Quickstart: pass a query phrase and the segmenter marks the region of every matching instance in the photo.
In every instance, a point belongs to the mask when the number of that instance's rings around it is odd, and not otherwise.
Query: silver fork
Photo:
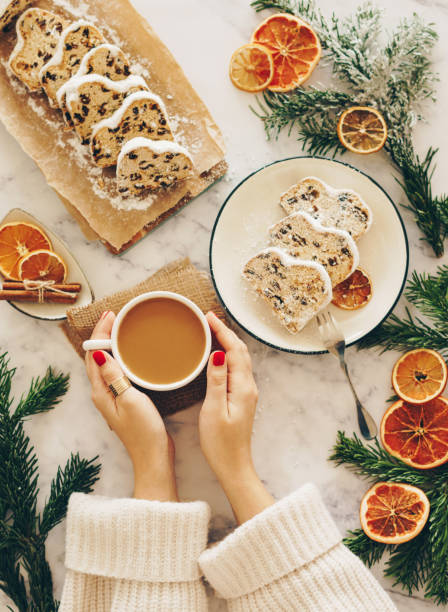
[[[346,344],[342,331],[338,326],[332,314],[328,310],[318,314],[316,318],[320,335],[326,349],[337,358],[349,384],[356,403],[358,422],[359,428],[363,437],[368,440],[374,438],[377,434],[377,427],[373,419],[367,410],[362,405],[355,390],[349,375],[345,359],[345,350]]]

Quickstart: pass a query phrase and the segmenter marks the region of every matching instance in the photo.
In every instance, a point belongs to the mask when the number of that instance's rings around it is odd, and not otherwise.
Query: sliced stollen
[[[288,254],[280,248],[272,247],[264,250],[256,255],[245,264],[243,271],[244,278],[248,280],[253,288],[270,306],[273,313],[282,325],[292,334],[299,332],[319,311],[329,304],[332,298],[332,290],[330,278],[323,266],[317,262],[304,261]]]
[[[372,214],[368,206],[356,192],[346,189],[337,190],[329,186],[319,179],[314,177],[306,177],[288,189],[280,198],[280,204],[288,215],[294,212],[307,212],[324,226],[345,230],[357,241],[370,227],[372,219]]]
[[[106,41],[97,27],[85,20],[80,20],[71,24],[62,32],[53,56],[41,69],[39,75],[42,85],[47,95],[52,106],[57,106],[57,92],[60,87],[70,79],[79,68],[83,56],[91,49]]]
[[[90,147],[95,164],[101,167],[115,166],[123,144],[132,139],[139,136],[155,140],[174,140],[169,124],[165,106],[161,98],[154,93],[141,91],[131,94],[124,100],[122,106],[114,112],[114,114],[95,125],[92,133]]]
[[[318,262],[325,268],[334,286],[346,279],[355,270],[359,263],[359,252],[353,239],[347,231],[330,228],[326,228],[307,213],[298,212],[290,215],[270,228],[269,232],[272,244],[283,249],[291,255],[301,259]]]
[[[13,73],[26,84],[30,91],[38,91],[41,87],[39,72],[43,65],[50,60],[54,53],[62,32],[67,25],[67,21],[59,16],[45,10],[37,8],[30,8],[21,15],[16,23],[17,41],[9,59],[9,66]]]
[[[97,74],[115,81],[125,80],[131,73],[130,64],[125,54],[118,46],[107,43],[105,43],[93,48],[84,55],[77,71],[74,76],[82,76],[90,74]],[[66,107],[66,95],[64,94],[58,100],[60,109],[62,110],[66,124],[73,128],[73,123]]]
[[[121,49],[114,44],[104,43],[92,49],[83,57],[78,70],[75,76],[81,76],[94,73],[104,76],[114,81],[122,80],[131,74],[130,65],[129,60]]]
[[[146,191],[155,191],[161,188],[167,188],[177,182],[189,177],[193,167],[193,162],[189,153],[185,148],[172,141],[154,141],[140,136],[127,142],[123,147],[118,157],[117,166],[118,191],[124,197],[139,195]]]
[[[96,74],[80,76],[74,76],[61,87],[57,93],[58,105],[65,94],[67,111],[69,113],[75,129],[83,144],[89,144],[93,127],[103,119],[110,116],[120,107],[127,96],[139,90],[148,90],[148,86],[142,77],[136,75],[132,75],[121,81],[115,81]]]
[[[27,7],[31,5],[32,0],[0,0],[0,30],[5,29],[17,15],[24,11]]]

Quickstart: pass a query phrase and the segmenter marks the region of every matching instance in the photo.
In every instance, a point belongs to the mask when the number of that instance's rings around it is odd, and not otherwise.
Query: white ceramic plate
[[[267,304],[254,293],[240,274],[247,260],[268,245],[267,228],[286,215],[278,203],[281,194],[304,177],[311,175],[320,178],[334,188],[354,189],[372,208],[373,222],[369,232],[358,241],[360,264],[370,275],[373,286],[373,295],[367,306],[355,311],[344,311],[330,304],[330,309],[343,331],[348,345],[358,341],[384,320],[394,307],[403,290],[408,268],[408,242],[404,226],[398,210],[386,192],[369,176],[345,163],[318,157],[295,157],[276,162],[264,167],[245,178],[230,194],[219,212],[212,234],[210,246],[210,270],[217,294],[230,315],[243,329],[259,340],[277,349],[298,353],[317,353],[325,351],[314,319],[298,335],[292,335],[278,323]]]
[[[67,266],[68,271],[67,282],[74,282],[81,283],[82,287],[75,305],[78,306],[84,306],[90,304],[94,298],[93,292],[85,275],[76,260],[70,252],[64,242],[59,239],[57,235],[32,215],[21,209],[15,208],[10,211],[3,219],[0,224],[12,222],[26,222],[34,224],[43,229],[51,241],[53,250],[63,258]],[[27,315],[37,319],[50,320],[62,320],[66,318],[66,311],[72,305],[62,304],[44,304],[10,301],[9,304],[17,310]]]

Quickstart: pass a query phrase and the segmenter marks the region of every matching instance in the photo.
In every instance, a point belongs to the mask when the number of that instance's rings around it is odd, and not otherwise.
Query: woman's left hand
[[[133,464],[135,481],[134,496],[138,498],[163,501],[178,501],[174,468],[174,445],[164,426],[163,420],[149,397],[132,386],[115,398],[107,386],[122,376],[123,372],[116,360],[104,351],[87,351],[86,356],[86,369],[92,388],[92,400],[112,430],[114,430],[126,448]],[[115,316],[112,312],[105,312],[92,332],[92,339],[110,338],[111,331]]]

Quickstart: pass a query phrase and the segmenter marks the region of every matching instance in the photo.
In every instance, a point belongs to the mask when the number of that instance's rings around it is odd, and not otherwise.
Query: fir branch
[[[302,143],[302,148],[312,155],[330,156],[334,157],[338,153],[342,155],[347,151],[340,141],[337,135],[336,128],[337,121],[323,117],[321,118],[310,118],[307,122],[302,125],[298,141]]]
[[[394,579],[393,587],[399,585],[410,595],[416,590],[423,586],[428,579],[429,571],[429,565],[430,549],[428,545],[429,537],[429,530],[426,525],[421,533],[413,539],[397,546],[390,547],[391,553],[385,565],[384,575]]]
[[[402,319],[392,313],[386,321],[377,327],[360,341],[358,345],[359,349],[377,346],[382,347],[382,352],[389,350],[407,351],[416,348],[428,348],[439,351],[442,355],[448,358],[448,340],[446,336],[419,318],[412,316],[408,308],[406,308],[406,316]]]
[[[434,199],[436,205],[439,211],[440,217],[446,229],[448,228],[448,195],[440,195]]]
[[[54,408],[61,400],[61,397],[68,391],[69,376],[56,373],[50,366],[42,379],[38,378],[32,380],[30,388],[26,396],[21,398],[14,413],[14,418],[23,419],[35,414],[48,411]]]
[[[10,598],[20,612],[28,612],[30,609],[28,602],[27,593],[24,579],[20,570],[20,565],[17,560],[17,557],[12,550],[2,550],[0,556],[0,589],[6,596]],[[9,611],[12,609],[8,607]]]
[[[434,472],[430,475],[421,470],[419,471],[393,457],[382,448],[377,440],[371,445],[365,446],[355,433],[350,439],[340,430],[337,435],[337,440],[329,459],[339,466],[343,464],[356,474],[377,481],[387,481],[404,482],[420,487],[428,485],[428,481],[433,483],[436,478]],[[442,473],[441,478],[448,478],[448,466]]]
[[[76,491],[89,492],[97,478],[100,466],[94,463],[97,459],[88,460],[80,458],[78,454],[71,456],[64,469],[59,468],[52,484],[49,498],[41,516],[37,513],[36,504],[38,489],[38,469],[37,458],[30,440],[25,432],[23,424],[25,419],[32,415],[52,409],[67,390],[68,376],[57,374],[50,368],[42,379],[33,379],[28,393],[21,398],[16,409],[12,411],[11,383],[15,371],[9,367],[7,353],[0,355],[0,588],[11,600],[20,612],[56,612],[59,603],[54,599],[51,571],[45,555],[45,541],[49,531],[64,518],[69,496]],[[23,577],[22,572],[27,573],[27,581]]]
[[[263,93],[263,102],[258,101],[259,109],[250,108],[263,122],[268,137],[277,136],[282,129],[287,128],[289,136],[296,125],[301,130],[318,117],[327,118],[329,114],[332,119],[336,120],[337,115],[351,104],[351,99],[349,95],[333,90],[322,91],[313,87],[302,89],[297,89],[290,94],[279,93],[267,91]]]
[[[389,547],[385,544],[373,541],[366,535],[362,529],[358,529],[348,532],[348,536],[343,539],[343,543],[357,556],[364,562],[369,568],[381,560],[385,552]]]
[[[378,46],[378,36],[382,29],[381,20],[382,12],[369,1],[361,5],[351,17],[339,18],[333,14],[326,20],[311,0],[255,0],[251,5],[258,11],[270,8],[296,15],[308,21],[319,35],[327,60],[331,61],[333,71],[348,87],[349,93],[322,90],[320,99],[315,88],[309,96],[303,95],[304,90],[299,88],[290,94],[276,97],[266,93],[265,100],[268,111],[260,114],[268,134],[277,133],[287,126],[290,132],[295,125],[299,133],[298,140],[310,154],[334,155],[345,151],[337,139],[336,128],[338,114],[348,106],[363,105],[378,108],[385,118],[390,132],[385,147],[402,176],[399,181],[409,201],[408,207],[413,213],[418,226],[437,256],[443,256],[444,242],[448,234],[448,198],[444,196],[434,197],[430,187],[436,151],[430,148],[422,160],[415,152],[411,140],[413,126],[421,118],[420,109],[422,102],[435,99],[435,84],[438,78],[431,69],[430,54],[438,36],[431,24],[427,24],[416,14],[400,22],[383,48]],[[329,93],[334,97],[339,93],[345,97],[343,104],[326,108],[318,104]],[[301,97],[309,105],[305,111],[295,102]],[[272,104],[266,103],[272,97]]]
[[[315,26],[319,19],[315,4],[313,0],[253,0],[250,5],[255,9],[256,13],[266,9],[274,9],[280,12],[296,15],[306,19],[311,25]]]
[[[431,556],[429,564],[427,581],[426,585],[425,596],[434,599],[436,604],[444,604],[448,603],[448,514],[447,510],[448,506],[448,478],[442,486],[434,487],[429,497],[431,507],[431,511],[429,521],[428,537]]]
[[[0,415],[9,414],[9,409],[12,403],[10,397],[12,380],[15,373],[15,368],[9,368],[9,359],[7,353],[0,354]]]
[[[381,448],[377,440],[374,444],[364,445],[356,435],[349,439],[343,432],[338,432],[337,442],[330,457],[338,465],[345,465],[357,474],[379,482],[384,481],[405,482],[421,488],[426,492],[430,503],[430,514],[428,522],[420,534],[409,542],[398,545],[384,545],[370,540],[361,529],[349,532],[344,542],[364,563],[370,567],[381,559],[386,551],[390,553],[385,566],[384,575],[394,579],[394,586],[399,585],[410,594],[421,587],[425,587],[425,596],[431,598],[438,604],[448,603],[448,515],[446,511],[448,504],[448,464],[429,471],[415,469],[394,458]]]
[[[423,314],[431,319],[434,327],[444,334],[448,344],[448,265],[444,265],[439,267],[436,275],[431,275],[424,272],[420,274],[415,271],[412,274],[411,278],[408,282],[405,294],[408,300],[414,304]]]
[[[98,479],[98,474],[100,470],[100,466],[94,462],[98,459],[98,455],[89,460],[81,459],[78,453],[70,455],[71,456],[63,470],[59,467],[56,475],[51,484],[51,492],[48,500],[44,508],[40,522],[39,529],[41,535],[45,535],[62,520],[65,516],[70,495],[74,491],[85,493],[91,492],[93,486]]]
[[[438,351],[448,360],[448,265],[438,267],[437,273],[432,275],[414,272],[408,282],[405,294],[408,300],[418,308],[429,320],[430,324],[418,317],[413,317],[407,307],[405,317],[401,319],[393,313],[388,319],[360,341],[359,348],[367,348],[375,346],[381,346],[383,350],[408,350],[414,348],[430,348]]]
[[[447,228],[443,223],[437,199],[433,199],[431,181],[434,170],[433,161],[437,150],[430,148],[422,161],[415,153],[411,143],[408,139],[388,137],[388,149],[392,158],[402,174],[402,180],[397,180],[405,193],[409,202],[408,209],[413,212],[417,225],[425,236],[424,240],[429,243],[438,257],[442,256],[444,252],[444,241],[447,235]]]
[[[36,523],[36,510],[38,487],[37,473],[38,469],[38,463],[36,455],[28,437],[24,432],[23,423],[14,419],[8,414],[4,414],[0,423],[0,497],[3,507],[7,508],[13,514],[14,527],[26,536],[34,531]]]

